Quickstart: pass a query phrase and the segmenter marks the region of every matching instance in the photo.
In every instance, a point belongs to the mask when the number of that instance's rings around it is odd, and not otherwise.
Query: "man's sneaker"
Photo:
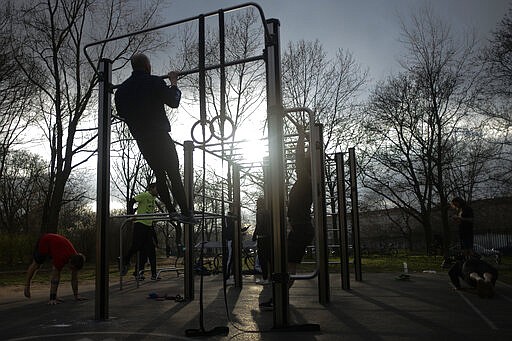
[[[143,275],[134,275],[134,278],[139,281],[143,281],[145,280],[145,276]]]
[[[187,215],[186,215],[182,213],[175,212],[171,212],[170,214],[169,212],[169,216],[172,221],[175,221],[187,224],[191,224],[193,225],[198,223],[198,221],[193,214]]]
[[[271,298],[270,300],[265,302],[261,302],[259,305],[260,309],[266,311],[270,311],[274,309],[273,302],[273,301]]]
[[[156,275],[152,275],[151,278],[152,281],[157,281],[161,279],[162,278]]]
[[[261,285],[266,285],[270,284],[270,281],[267,279],[256,279],[255,283]]]

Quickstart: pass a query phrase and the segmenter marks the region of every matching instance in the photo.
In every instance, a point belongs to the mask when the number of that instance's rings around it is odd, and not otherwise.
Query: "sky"
[[[333,54],[340,48],[347,50],[353,54],[357,62],[364,68],[369,69],[371,79],[376,80],[383,79],[398,68],[397,59],[401,56],[402,50],[399,42],[400,32],[399,15],[406,16],[419,7],[423,7],[427,3],[431,5],[435,13],[448,21],[456,33],[475,28],[479,37],[485,39],[512,6],[512,0],[339,0],[260,0],[255,2],[261,6],[267,19],[274,18],[280,20],[281,36],[281,43],[283,47],[290,41],[306,40],[311,41],[318,39],[326,50]],[[245,3],[245,1],[219,0],[174,0],[166,12],[169,22],[194,16]]]
[[[280,20],[281,43],[282,51],[288,43],[301,40],[314,41],[318,39],[326,51],[332,55],[340,48],[352,53],[356,61],[364,69],[368,69],[370,78],[369,86],[397,71],[399,67],[397,60],[404,54],[400,41],[400,25],[399,16],[405,17],[429,3],[435,14],[446,20],[456,33],[475,29],[479,38],[485,40],[496,27],[512,5],[512,0],[301,0],[261,0],[254,2],[261,6],[267,19],[273,18]],[[225,0],[169,0],[169,5],[161,14],[163,23],[169,23],[245,3],[245,1]],[[183,126],[174,126],[171,135],[179,141],[190,139],[190,124],[184,122]],[[266,150],[261,142],[257,142],[262,152],[255,152],[255,144],[250,148],[251,154],[259,159]],[[41,154],[45,155],[44,148]]]
[[[405,54],[400,41],[400,17],[407,18],[412,13],[416,13],[418,9],[430,5],[435,15],[447,22],[454,33],[460,33],[475,30],[478,38],[485,42],[512,5],[512,0],[314,0],[261,0],[255,2],[262,8],[266,19],[274,18],[280,20],[281,52],[285,49],[288,42],[296,42],[300,40],[313,41],[318,39],[328,53],[333,57],[338,49],[343,49],[353,54],[355,60],[362,68],[369,70],[369,80],[367,85],[369,89],[379,80],[384,79],[399,69],[398,59]],[[229,0],[170,0],[167,8],[161,14],[163,23],[170,23],[242,4],[248,2]],[[181,117],[174,121],[172,135],[179,141],[190,139],[189,134],[190,122],[184,121]],[[251,161],[258,159],[266,152],[261,142],[247,144]],[[237,132],[237,137],[251,135],[250,131],[245,134],[243,125]],[[253,127],[249,125],[248,129],[254,131]]]

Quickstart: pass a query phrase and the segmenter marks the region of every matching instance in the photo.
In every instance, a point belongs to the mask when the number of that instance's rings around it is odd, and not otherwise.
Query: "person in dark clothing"
[[[263,197],[257,199],[256,222],[256,227],[253,234],[252,240],[257,242],[258,257],[262,273],[262,281],[256,281],[260,284],[265,284],[269,283],[270,269],[271,245],[271,239],[270,216],[268,211],[265,207],[265,201]]]
[[[119,86],[115,94],[115,105],[119,116],[125,120],[129,129],[146,161],[155,174],[158,192],[172,219],[188,223],[196,223],[193,213],[189,209],[179,169],[179,161],[174,142],[169,135],[170,129],[170,124],[165,112],[165,105],[174,108],[178,108],[181,97],[181,93],[177,86],[177,72],[171,72],[167,75],[172,86],[168,87],[162,78],[151,74],[151,65],[148,57],[143,54],[136,54],[130,59],[133,70],[132,75]],[[181,213],[177,213],[172,202],[167,183],[167,176],[170,180],[172,194],[180,209]]]
[[[472,208],[467,204],[465,200],[459,197],[455,197],[451,203],[452,207],[456,209],[456,214],[453,218],[456,224],[458,224],[459,240],[460,238],[461,249],[463,253],[466,258],[473,254],[473,243],[474,239],[473,228],[473,217],[474,217]]]
[[[234,237],[234,233],[235,223],[234,218],[232,212],[228,212],[225,218],[225,228],[222,232],[223,246],[224,251],[222,259],[223,263],[224,275],[224,279],[226,283],[231,285],[235,282],[231,277],[233,270],[233,262],[232,245]]]
[[[136,269],[135,276],[143,269],[148,257],[151,265],[152,280],[157,280],[156,263],[156,257],[154,239],[155,233],[153,227],[153,220],[146,218],[140,218],[135,221],[133,228],[133,235],[131,247],[123,257],[123,267],[121,270],[121,275],[126,275],[132,256],[138,252],[139,252],[139,268]],[[154,182],[147,186],[147,191],[140,193],[130,200],[129,205],[129,213],[134,212],[134,204],[138,202],[137,214],[148,214],[155,213],[156,208],[157,186]]]
[[[152,226],[150,228],[150,238],[147,238],[143,250],[139,254],[138,269],[134,275],[135,276],[140,275],[139,280],[144,280],[145,265],[149,261],[151,272],[151,280],[160,280],[161,278],[157,275],[156,258],[156,247],[158,247],[158,240],[154,225]]]
[[[494,296],[494,289],[498,276],[498,271],[491,265],[475,257],[472,257],[464,262],[460,260],[455,263],[448,272],[450,279],[456,290],[461,290],[461,286],[459,278],[463,278],[471,287],[477,288],[477,292],[481,298],[488,297],[490,298]]]
[[[295,162],[297,179],[289,192],[287,218],[291,228],[288,234],[287,239],[287,257],[288,271],[290,275],[296,274],[297,267],[302,261],[305,254],[306,248],[313,240],[315,233],[311,218],[312,194],[311,163],[305,149],[305,142],[306,134],[302,126],[297,125],[298,133],[298,137],[295,154]],[[259,304],[260,308],[264,310],[269,310],[273,309],[273,299]],[[293,284],[293,278],[288,284],[289,289]]]
[[[310,158],[306,153],[305,146],[305,131],[301,126],[297,126],[299,135],[296,147],[295,162],[297,179],[290,191],[289,196],[287,217],[291,228],[287,238],[288,254],[288,270],[291,275],[296,274],[297,265],[300,264],[304,256],[306,248],[312,241],[314,237],[314,228],[311,220],[312,190]],[[291,281],[290,286],[294,283]]]

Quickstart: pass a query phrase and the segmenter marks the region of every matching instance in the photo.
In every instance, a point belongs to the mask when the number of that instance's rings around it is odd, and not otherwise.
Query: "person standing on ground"
[[[179,161],[174,142],[169,135],[171,127],[165,111],[165,105],[174,108],[178,108],[181,97],[181,93],[177,86],[178,73],[169,71],[168,78],[172,86],[168,87],[161,77],[151,75],[151,65],[148,57],[143,54],[136,54],[131,57],[132,75],[119,86],[115,94],[115,105],[119,116],[125,120],[129,129],[146,161],[155,174],[158,192],[169,213],[171,219],[192,224],[196,223],[193,213],[188,206],[184,189],[179,170]],[[172,202],[167,183],[167,176],[170,181],[172,194],[180,209],[181,213],[177,213]]]
[[[52,267],[49,305],[54,305],[63,302],[57,296],[57,292],[60,281],[60,274],[65,265],[68,264],[71,271],[71,285],[75,300],[78,301],[87,300],[78,294],[78,271],[83,267],[85,260],[85,256],[77,252],[71,242],[63,236],[56,234],[48,233],[42,235],[37,242],[33,256],[33,260],[27,271],[26,281],[24,291],[24,296],[31,299],[31,281],[36,272],[45,261],[46,259],[50,258],[52,262]]]
[[[474,217],[472,208],[468,205],[466,201],[460,197],[455,197],[451,202],[452,207],[456,210],[456,214],[453,218],[458,227],[459,236],[461,248],[463,254],[466,258],[470,257],[473,253],[473,243],[474,239],[473,226],[473,219]]]
[[[157,280],[155,247],[153,238],[154,232],[152,219],[144,219],[136,219],[133,228],[133,234],[132,243],[130,248],[123,258],[123,267],[121,273],[122,276],[126,275],[132,256],[138,252],[141,254],[140,260],[144,259],[144,261],[139,263],[139,269],[136,269],[135,277],[143,269],[147,258],[149,258],[151,267],[152,280]],[[158,193],[156,183],[152,183],[147,186],[147,191],[141,193],[132,198],[129,203],[130,213],[134,211],[133,207],[135,203],[138,203],[137,210],[137,214],[148,214],[155,213],[156,207],[156,200]]]
[[[232,245],[234,237],[235,222],[231,211],[229,211],[225,218],[225,228],[222,232],[223,246],[224,251],[222,259],[223,261],[223,269],[224,279],[228,285],[234,284],[234,279],[231,278],[232,274],[233,264],[233,252]]]
[[[483,298],[492,298],[494,295],[494,289],[498,276],[498,270],[489,264],[475,257],[470,257],[469,259],[463,262],[462,260],[457,261],[450,269],[448,273],[455,290],[462,290],[459,278],[461,278],[472,287],[476,288],[479,296]]]
[[[252,240],[257,242],[258,256],[262,273],[262,281],[255,281],[259,284],[269,284],[270,268],[271,242],[270,216],[268,211],[265,206],[265,201],[263,197],[259,197],[257,200],[256,221],[256,227],[253,234]]]

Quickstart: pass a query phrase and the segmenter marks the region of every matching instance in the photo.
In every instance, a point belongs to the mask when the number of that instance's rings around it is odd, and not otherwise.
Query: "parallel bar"
[[[340,249],[341,273],[341,277],[342,289],[346,290],[350,290],[349,256],[348,233],[347,221],[346,200],[345,191],[346,193],[345,182],[344,159],[343,153],[336,153],[335,156],[336,163],[337,183],[338,205],[338,211],[339,215],[338,219],[339,223]]]
[[[200,119],[203,130],[203,138],[204,136],[204,127],[206,123],[206,86],[205,57],[205,18],[201,15],[198,22],[199,24],[199,39],[198,43],[199,65],[199,95],[200,115]]]
[[[194,250],[193,239],[193,225],[189,224],[185,224],[184,229],[184,266],[185,270],[184,277],[185,286],[184,293],[184,298],[188,300],[194,300],[194,281],[193,260],[194,256],[193,254]],[[192,141],[184,141],[184,186],[187,197],[188,205],[190,210],[193,210],[193,155],[194,146]]]
[[[272,267],[274,271],[272,274],[274,306],[273,316],[274,328],[285,328],[289,323],[289,308],[288,275],[286,243],[285,190],[284,165],[283,129],[283,120],[284,114],[282,104],[281,67],[279,44],[280,39],[279,30],[280,21],[274,19],[266,21],[272,38],[266,41],[267,77],[267,110],[269,145],[269,174],[272,191],[271,196],[271,212],[273,231]]]
[[[207,71],[218,69],[222,66],[226,67],[227,66],[231,66],[253,62],[257,61],[264,60],[264,56],[258,55],[260,56],[255,56],[237,60],[235,61],[229,61],[222,64],[205,65],[204,70]],[[183,76],[191,74],[197,73],[201,70],[198,68],[194,69],[193,69],[182,71],[181,70],[178,74],[179,76]],[[167,78],[167,76],[165,75],[158,76],[162,78]]]
[[[350,175],[351,191],[352,221],[352,233],[353,239],[354,259],[355,277],[356,281],[362,281],[362,275],[360,241],[360,234],[358,202],[357,180],[356,175],[356,167],[355,148],[349,148],[349,157]]]
[[[236,287],[241,288],[242,286],[242,247],[241,224],[240,196],[240,168],[237,164],[233,164],[233,203],[232,212],[235,217],[234,234],[232,245],[233,259],[233,264],[235,284]]]
[[[109,86],[111,84],[112,62],[107,59],[101,59],[100,64],[99,101],[98,110],[98,139],[97,186],[96,245],[96,271],[95,294],[95,320],[107,320],[109,315],[109,273],[108,268],[109,264],[108,259],[107,244],[108,246],[107,233],[109,229],[110,207],[110,157],[111,117],[111,94]]]
[[[266,210],[265,219],[265,224],[269,224],[267,231],[270,233],[269,239],[270,241],[270,245],[274,245],[273,240],[274,229],[272,223],[272,219],[269,217],[268,212],[271,212],[271,202],[270,200],[272,191],[271,186],[270,175],[269,158],[267,155],[263,160],[262,171],[263,169],[263,193],[265,212]],[[269,270],[269,274],[274,273],[273,264],[272,260],[268,260],[270,261]]]
[[[86,58],[96,74],[99,74],[87,51],[91,47],[102,44],[122,39],[141,34],[147,33],[169,27],[174,26],[192,21],[199,19],[200,16],[205,17],[213,16],[218,14],[218,11],[214,11],[198,16],[192,17],[177,21],[160,25],[142,30],[136,31],[110,38],[96,41],[92,43],[85,45],[83,51]],[[262,22],[266,41],[270,41],[270,34],[268,29],[266,25],[267,21],[265,18],[264,13],[262,9],[258,4],[249,2],[235,6],[229,7],[222,10],[224,12],[228,12],[237,10],[246,7],[255,7],[258,11],[260,15]],[[199,70],[190,71],[181,74],[190,73],[194,73]],[[218,67],[212,67],[213,69]]]
[[[310,122],[312,126],[310,148],[312,152],[312,168],[314,171],[312,174],[312,183],[314,187],[313,196],[314,194],[314,207],[316,235],[316,240],[318,279],[319,303],[326,304],[330,301],[330,289],[329,282],[328,261],[329,263],[327,228],[327,218],[325,200],[325,173],[323,135],[323,125]]]
[[[224,12],[221,10],[218,17],[219,21],[219,38],[220,42],[219,46],[220,70],[220,126],[221,136],[224,137],[224,126],[226,114],[226,87],[225,64],[225,37],[224,16]]]

